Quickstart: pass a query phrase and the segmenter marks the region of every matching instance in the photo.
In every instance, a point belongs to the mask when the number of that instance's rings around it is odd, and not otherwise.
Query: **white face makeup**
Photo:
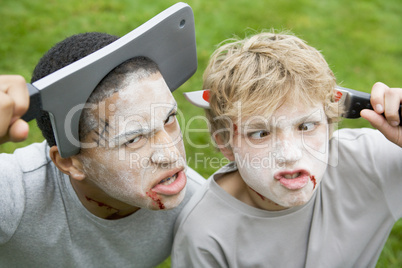
[[[249,187],[248,192],[252,195],[257,193],[261,199],[270,203],[274,202],[278,207],[287,208],[304,204],[309,201],[321,181],[327,165],[328,155],[328,123],[322,105],[308,107],[292,102],[286,102],[276,110],[270,119],[265,119],[262,115],[243,119],[234,135],[232,147],[238,170],[243,180]]]
[[[180,204],[185,195],[186,176],[184,172],[185,166],[185,152],[180,129],[176,117],[177,104],[159,72],[139,81],[128,77],[126,87],[105,100],[99,105],[95,115],[100,121],[100,131],[93,131],[85,137],[87,142],[96,142],[100,145],[95,148],[82,149],[80,157],[87,180],[89,180],[111,198],[116,199],[132,206],[157,210],[173,208]]]

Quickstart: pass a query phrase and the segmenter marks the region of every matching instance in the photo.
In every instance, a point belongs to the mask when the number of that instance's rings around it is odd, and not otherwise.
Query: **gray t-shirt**
[[[177,215],[193,193],[205,180],[198,174],[189,168],[187,174],[188,180],[187,193],[182,205],[172,210],[164,211],[153,211],[145,209],[141,209],[129,216],[118,220],[106,220],[96,217],[85,209],[79,200],[72,187],[69,178],[58,170],[48,156],[49,146],[45,142],[18,149],[12,154],[0,154],[0,267],[154,267],[169,256],[173,239],[173,226]]]
[[[374,267],[393,225],[402,216],[402,149],[386,140],[380,132],[367,129],[358,130],[341,130],[335,133],[330,143],[330,155],[332,166],[328,166],[320,186],[310,201],[304,205],[280,211],[266,211],[249,206],[233,197],[223,190],[216,182],[225,173],[237,170],[232,162],[214,174],[203,187],[201,191],[196,193],[179,215],[175,228],[176,233],[172,255],[172,267],[179,267],[293,267]]]

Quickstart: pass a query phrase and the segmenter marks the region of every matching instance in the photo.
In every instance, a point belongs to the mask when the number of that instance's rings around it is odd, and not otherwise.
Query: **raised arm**
[[[21,76],[17,75],[0,75],[0,143],[4,143],[8,141],[17,142],[27,139],[29,127],[27,123],[20,118],[27,110],[29,106],[29,97],[25,79]]]
[[[399,126],[400,118],[399,110],[402,99],[402,88],[390,88],[386,85],[380,82],[376,82],[372,88],[371,95],[371,104],[375,111],[369,110],[361,110],[361,116],[369,121],[371,125],[381,131],[385,137],[394,143],[402,147],[402,127]],[[385,118],[381,115],[384,114]]]

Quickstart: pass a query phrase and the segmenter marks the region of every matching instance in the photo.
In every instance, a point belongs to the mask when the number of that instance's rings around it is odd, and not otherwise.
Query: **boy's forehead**
[[[121,119],[128,118],[132,121],[144,122],[146,121],[161,120],[165,119],[171,111],[176,109],[177,105],[176,101],[172,98],[165,101],[155,101],[150,98],[144,98],[141,102],[135,101],[130,98],[126,98],[122,99],[116,95],[117,96],[112,96],[113,98],[99,105],[99,111],[98,118],[119,118]],[[117,100],[114,98],[118,98]]]
[[[109,124],[111,127],[123,124],[128,125],[152,125],[154,120],[158,121],[165,120],[171,110],[174,110],[177,104],[165,82],[160,74],[155,74],[140,80],[129,77],[125,79],[124,86],[108,97],[99,103],[94,111],[96,118]]]
[[[160,107],[172,105],[175,101],[169,89],[160,73],[156,73],[142,79],[137,79],[136,75],[130,75],[126,77],[122,87],[111,96],[104,101],[110,106],[112,112],[124,114],[125,113],[149,113],[152,107]]]
[[[323,119],[325,115],[322,104],[318,103],[313,105],[295,104],[291,102],[285,102],[272,112],[268,113],[264,111],[256,111],[255,113],[244,116],[237,120],[241,127],[252,127],[271,126],[284,127],[282,126],[308,121],[319,121]]]
[[[158,99],[158,96],[164,96],[171,95],[170,90],[160,72],[155,73],[147,75],[141,75],[137,72],[133,72],[135,73],[130,73],[124,76],[123,80],[122,85],[117,91],[118,95],[123,99],[127,98],[134,97],[133,101],[138,100],[138,102],[142,102],[143,100],[147,100],[151,101],[156,99],[163,100],[163,97]]]

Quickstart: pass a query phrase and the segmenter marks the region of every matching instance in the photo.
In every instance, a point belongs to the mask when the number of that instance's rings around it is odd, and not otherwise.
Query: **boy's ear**
[[[232,148],[227,144],[229,143],[224,143],[220,136],[216,134],[215,133],[214,138],[217,144],[219,149],[226,158],[231,161],[235,161],[234,156]]]
[[[50,149],[49,153],[50,157],[58,169],[71,178],[75,179],[76,180],[81,180],[85,179],[86,175],[83,171],[82,164],[75,156],[64,158],[61,157],[57,146],[52,146]]]

